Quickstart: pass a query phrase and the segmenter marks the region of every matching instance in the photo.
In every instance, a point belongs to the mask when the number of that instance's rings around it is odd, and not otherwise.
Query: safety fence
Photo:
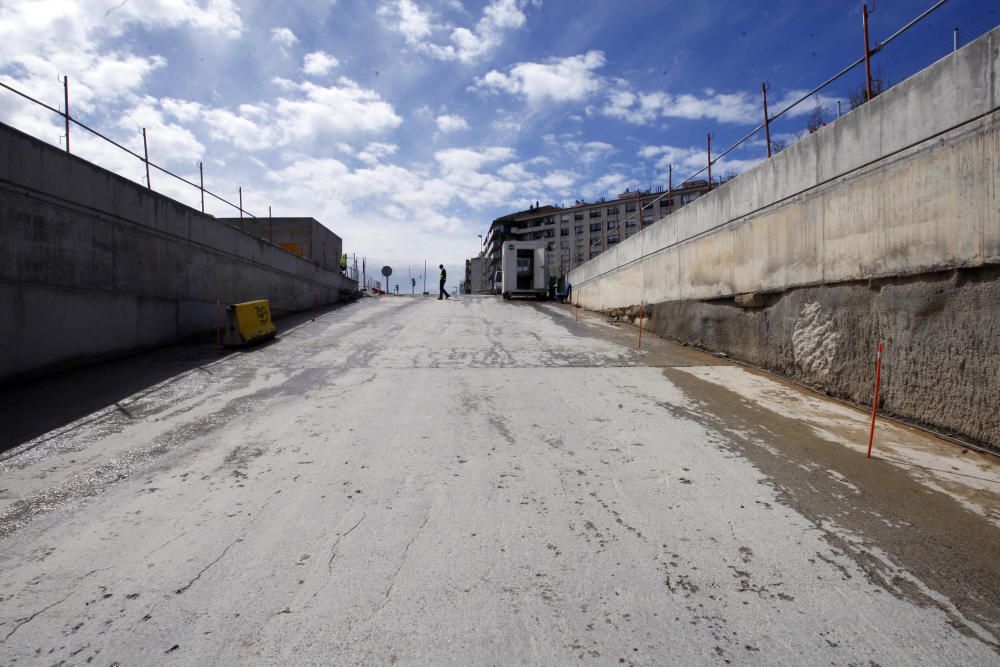
[[[711,168],[735,150],[756,138],[763,132],[768,159],[777,150],[782,150],[771,138],[771,124],[864,64],[865,72],[865,85],[860,98],[852,101],[852,107],[866,103],[881,92],[883,82],[872,76],[872,59],[901,36],[919,24],[950,1],[938,0],[898,29],[884,40],[871,44],[869,24],[870,14],[875,11],[866,4],[862,5],[862,29],[864,44],[864,54],[818,85],[802,95],[776,113],[769,114],[767,96],[769,86],[766,81],[761,84],[762,99],[761,104],[762,122],[724,150],[712,155],[712,133],[706,133],[706,160],[704,166],[680,181],[682,186],[702,175],[706,175],[709,189],[714,182]],[[641,220],[642,213],[664,198],[670,198],[673,194],[673,165],[669,165],[668,188],[660,195],[639,207],[635,213],[625,218],[624,224],[636,219]],[[952,32],[952,47],[955,52],[959,47],[959,28],[954,28]]]
[[[60,110],[0,80],[1,87],[27,100],[64,118],[65,126],[65,151],[71,154],[71,127],[76,126],[138,159],[144,163],[146,172],[146,186],[151,190],[150,170],[154,169],[179,181],[198,189],[201,194],[201,210],[205,213],[205,199],[206,195],[238,211],[240,218],[248,217],[253,218],[257,217],[243,207],[242,186],[238,187],[238,203],[233,203],[220,195],[205,188],[203,162],[198,162],[200,180],[198,184],[168,169],[149,160],[148,144],[146,128],[142,129],[144,155],[139,154],[103,133],[72,116],[70,112],[69,79],[65,76],[60,78],[64,89],[64,109]],[[272,216],[269,208],[268,217]]]
[[[865,47],[863,55],[773,115],[769,115],[767,103],[768,83],[762,83],[762,122],[729,147],[714,155],[711,148],[712,134],[707,134],[706,165],[680,181],[682,185],[707,172],[709,187],[713,185],[712,166],[764,131],[768,158],[776,147],[770,136],[771,124],[863,64],[866,72],[865,102],[876,96],[878,80],[873,78],[871,70],[872,57],[879,53],[901,36],[946,4],[950,0],[938,0],[887,38],[871,46],[869,38],[869,9],[866,4],[862,7],[864,43]],[[62,76],[64,108],[60,110],[0,80],[0,87],[62,117],[65,124],[65,151],[71,153],[71,128],[75,126],[112,145],[143,163],[146,173],[146,187],[152,189],[149,171],[154,170],[199,190],[201,209],[205,213],[205,196],[209,197],[237,211],[240,218],[259,218],[244,208],[242,186],[237,187],[237,202],[233,202],[205,187],[203,162],[198,161],[199,183],[194,182],[167,168],[149,160],[147,129],[142,127],[143,155],[138,153],[73,116],[70,111],[69,77]],[[662,198],[670,196],[673,190],[673,165],[670,165],[669,188],[655,199],[644,205],[634,214],[626,218],[625,222],[641,217],[642,211],[652,206]],[[959,35],[957,27],[954,32],[954,49],[958,48]],[[271,209],[269,205],[267,217],[271,217]]]

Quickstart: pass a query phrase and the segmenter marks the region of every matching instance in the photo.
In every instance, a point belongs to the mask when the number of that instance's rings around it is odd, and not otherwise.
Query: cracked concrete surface
[[[898,426],[879,427],[877,458],[867,462],[857,447],[867,417],[775,379],[650,336],[636,352],[634,330],[560,307],[477,298],[449,300],[370,298],[286,331],[275,343],[191,368],[56,427],[0,454],[0,661],[4,664],[609,664],[1000,664],[999,469],[994,460]],[[145,364],[159,358],[154,354],[117,364]]]

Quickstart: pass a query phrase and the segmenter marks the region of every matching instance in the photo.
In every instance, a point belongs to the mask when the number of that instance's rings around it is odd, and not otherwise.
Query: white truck
[[[546,261],[546,241],[507,241],[503,243],[501,268],[502,274],[501,295],[506,299],[516,296],[529,296],[547,298],[549,277]]]

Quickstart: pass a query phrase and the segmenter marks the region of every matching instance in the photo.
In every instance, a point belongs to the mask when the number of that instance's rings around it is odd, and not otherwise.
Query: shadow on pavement
[[[279,341],[282,334],[310,320],[313,311],[305,311],[276,318],[278,337],[247,348],[229,348],[217,349],[214,335],[84,366],[29,380],[0,388],[0,454],[53,430],[57,429],[194,369],[201,368],[237,353],[253,353]],[[316,315],[323,315],[348,305],[343,303],[317,308]]]

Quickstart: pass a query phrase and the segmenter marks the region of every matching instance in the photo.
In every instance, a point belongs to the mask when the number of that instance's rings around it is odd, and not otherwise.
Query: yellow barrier
[[[229,305],[227,309],[227,325],[223,343],[227,346],[238,346],[274,336],[276,332],[276,328],[272,322],[268,299]]]
[[[287,251],[300,256],[304,256],[303,250],[303,246],[301,244],[293,243],[278,243],[277,245],[281,248]]]

